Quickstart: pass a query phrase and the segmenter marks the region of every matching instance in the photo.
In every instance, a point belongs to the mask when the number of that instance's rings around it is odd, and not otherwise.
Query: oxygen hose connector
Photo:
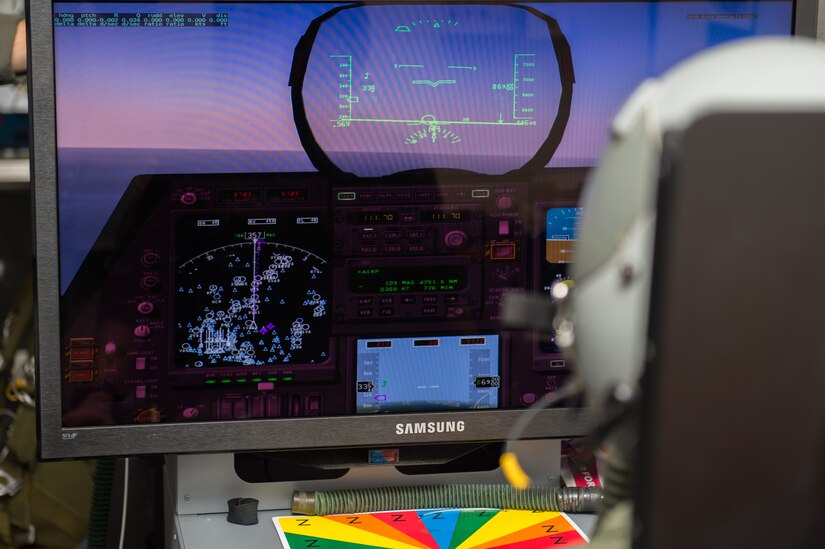
[[[312,491],[294,491],[293,493],[291,511],[296,514],[307,515],[316,515],[316,501],[315,496],[316,492]]]
[[[580,513],[596,513],[601,504],[602,492],[600,488],[566,488],[534,487],[520,490],[508,485],[444,485],[440,486],[412,486],[313,492],[294,491],[293,496],[292,512],[297,514],[316,515],[375,512],[406,509],[481,508],[510,509]]]

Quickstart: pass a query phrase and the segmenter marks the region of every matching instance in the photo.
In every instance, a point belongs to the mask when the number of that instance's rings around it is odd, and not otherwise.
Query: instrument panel
[[[524,407],[560,385],[570,369],[549,335],[510,330],[499,323],[499,307],[504,291],[541,290],[566,275],[566,252],[555,241],[564,238],[572,254],[573,233],[555,234],[556,217],[578,215],[573,201],[578,183],[564,194],[546,182],[518,182],[475,176],[451,177],[446,185],[431,177],[402,178],[391,186],[377,179],[334,183],[316,172],[275,174],[138,176],[133,180],[63,297],[64,371],[64,421],[66,426],[320,416]],[[580,171],[566,176],[575,182],[584,175]]]

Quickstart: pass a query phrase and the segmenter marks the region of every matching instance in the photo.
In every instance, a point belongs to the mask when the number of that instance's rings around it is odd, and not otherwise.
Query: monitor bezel
[[[61,369],[58,222],[53,29],[53,2],[29,0],[27,16],[30,118],[32,141],[30,151],[35,266],[38,421],[38,448],[41,459],[74,459],[83,457],[162,454],[311,449],[342,447],[395,447],[404,445],[467,442],[490,442],[506,440],[521,410],[509,410],[398,414],[365,417],[361,416],[225,421],[185,424],[180,423],[63,428],[61,418]],[[585,409],[556,408],[541,411],[522,434],[526,438],[553,438],[583,436],[589,433],[595,424],[595,413]],[[818,0],[796,0],[792,33],[799,36],[816,37]],[[409,422],[422,423],[439,421],[463,422],[463,430],[449,433],[396,434],[396,424]]]

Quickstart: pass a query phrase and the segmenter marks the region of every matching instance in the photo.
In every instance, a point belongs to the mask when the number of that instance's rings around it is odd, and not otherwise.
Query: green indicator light
[[[241,379],[236,379],[236,382],[239,383],[243,383],[247,382],[247,379],[243,378],[239,378]]]
[[[338,195],[338,200],[341,201],[348,201],[355,200],[356,198],[356,193],[354,192],[339,192]]]
[[[232,382],[232,380],[230,379],[223,379],[222,378],[221,383],[226,384],[228,384]]]
[[[490,191],[487,189],[475,189],[477,190],[472,190],[471,193],[472,198],[486,198],[490,196]]]
[[[284,378],[283,376],[283,381],[292,381],[293,379],[293,377],[289,376],[285,376]]]
[[[266,380],[269,381],[273,382],[278,381],[278,378],[276,377],[270,377]]]
[[[215,384],[216,382],[216,380],[212,379],[208,379],[204,382],[207,384]]]
[[[257,383],[262,381],[262,378],[254,378],[250,381]]]

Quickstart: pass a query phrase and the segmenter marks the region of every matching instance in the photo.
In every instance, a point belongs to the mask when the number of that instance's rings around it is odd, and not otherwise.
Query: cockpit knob
[[[447,247],[452,248],[460,248],[466,244],[468,239],[467,235],[464,231],[458,230],[452,230],[447,233],[444,237],[444,242]]]

